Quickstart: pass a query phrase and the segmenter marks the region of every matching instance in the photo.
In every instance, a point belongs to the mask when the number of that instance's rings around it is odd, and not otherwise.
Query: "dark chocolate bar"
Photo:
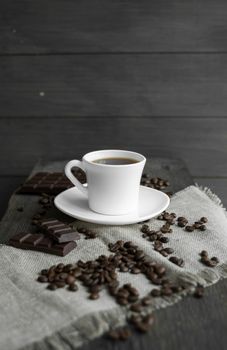
[[[23,194],[39,194],[44,193],[52,195],[56,195],[65,190],[74,186],[72,184],[69,180],[63,173],[59,172],[52,172],[54,173],[46,172],[37,173],[27,180],[25,182],[19,189],[16,193]],[[86,175],[81,170],[73,171],[74,176],[82,183],[86,183]]]
[[[73,230],[70,226],[56,219],[51,218],[49,219],[45,219],[39,222],[39,228],[52,238],[59,243],[62,243],[80,239],[80,236],[77,231]]]
[[[57,243],[52,239],[46,235],[38,233],[39,234],[37,234],[22,232],[9,239],[9,245],[10,245],[17,248],[24,249],[39,251],[55,255],[64,256],[71,252],[77,245],[74,241],[63,243]]]

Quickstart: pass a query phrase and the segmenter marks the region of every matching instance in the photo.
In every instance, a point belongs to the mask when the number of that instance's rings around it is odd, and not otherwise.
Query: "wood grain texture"
[[[0,116],[30,117],[67,116],[91,116],[114,117],[119,116],[126,117],[130,116],[185,117],[227,117],[227,55],[222,54],[204,55],[189,54],[185,55],[174,54],[136,55],[106,55],[99,54],[94,55],[15,57],[0,57],[0,74],[1,78],[0,91]]]
[[[143,0],[139,1],[119,0],[76,0],[49,0],[48,4],[43,0],[32,2],[28,0],[9,0],[2,3],[1,10],[2,16],[0,27],[1,32],[0,43],[0,53],[57,53],[68,52],[72,53],[79,52],[127,52],[131,51],[138,52],[144,51],[148,52],[163,51],[222,51],[227,49],[226,38],[227,23],[226,25],[227,10],[225,0],[200,0],[196,1],[178,0],[169,1],[165,0],[155,1]]]
[[[24,182],[25,178],[24,176],[0,176],[0,221],[7,208],[9,199],[13,192],[18,188],[20,184]]]
[[[194,176],[218,176],[226,176],[227,172],[227,140],[226,136],[227,124],[227,119],[205,119],[201,118],[193,119],[167,118],[161,119],[157,118],[111,118],[107,121],[102,118],[48,118],[40,120],[39,118],[0,118],[0,154],[1,174],[25,175],[30,171],[36,161],[41,157],[52,159],[70,159],[77,158],[90,151],[97,149],[106,149],[110,148],[129,149],[143,153],[147,157],[157,156],[178,157],[184,160]]]

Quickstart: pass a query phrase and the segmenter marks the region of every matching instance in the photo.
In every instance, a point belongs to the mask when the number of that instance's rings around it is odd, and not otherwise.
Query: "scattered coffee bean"
[[[203,257],[208,257],[208,252],[206,250],[202,250],[204,251],[201,251],[200,255]]]
[[[216,257],[212,257],[211,260],[215,262],[217,265],[219,263],[219,259]]]
[[[95,300],[99,298],[99,293],[91,293],[89,297],[90,299]]]
[[[58,287],[57,288],[56,284],[52,283],[47,286],[48,289],[53,291],[57,289]]]
[[[40,275],[37,279],[37,281],[43,283],[47,283],[48,281],[48,277],[44,275]]]
[[[184,260],[175,256],[173,256],[169,258],[169,262],[170,261],[175,264],[179,266],[179,267],[183,267],[184,265]]]
[[[200,220],[201,222],[206,223],[208,222],[208,219],[206,217],[202,217]]]
[[[193,232],[194,231],[194,227],[189,225],[188,224],[185,228],[185,230],[189,232]]]
[[[138,312],[138,313],[142,311],[143,308],[141,304],[139,303],[134,303],[136,304],[132,304],[130,307],[130,310],[134,312]]]
[[[151,294],[150,292],[151,296],[155,297],[159,297],[161,295],[161,291],[158,289],[154,288],[153,290],[152,288]]]
[[[194,297],[198,298],[202,298],[204,295],[204,287],[200,285],[196,285],[198,286],[196,287],[193,295],[194,295]]]
[[[78,290],[78,286],[75,284],[71,284],[68,286],[68,290],[71,291],[73,291],[74,292]]]
[[[152,297],[151,299],[148,295],[147,297],[142,298],[142,305],[147,306],[152,304]]]

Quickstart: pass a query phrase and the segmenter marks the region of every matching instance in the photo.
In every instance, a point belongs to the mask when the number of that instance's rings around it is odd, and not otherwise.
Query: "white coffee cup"
[[[67,163],[65,167],[65,173],[69,180],[88,198],[88,202],[90,209],[101,214],[112,215],[122,215],[127,214],[136,210],[138,203],[139,192],[141,175],[146,161],[146,158],[141,154],[129,151],[119,150],[101,150],[88,153],[82,157],[82,161],[78,160],[72,160]],[[102,159],[107,159],[110,158],[125,158],[134,160],[134,163],[117,165],[104,164],[93,162]],[[79,167],[86,173],[87,181],[87,185],[83,185],[76,179],[71,170],[74,167]]]

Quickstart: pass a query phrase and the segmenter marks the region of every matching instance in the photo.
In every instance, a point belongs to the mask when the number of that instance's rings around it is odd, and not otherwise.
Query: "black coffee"
[[[92,162],[94,163],[108,165],[124,165],[133,164],[138,162],[139,161],[131,158],[120,158],[114,157],[112,158],[103,158],[95,160]]]

